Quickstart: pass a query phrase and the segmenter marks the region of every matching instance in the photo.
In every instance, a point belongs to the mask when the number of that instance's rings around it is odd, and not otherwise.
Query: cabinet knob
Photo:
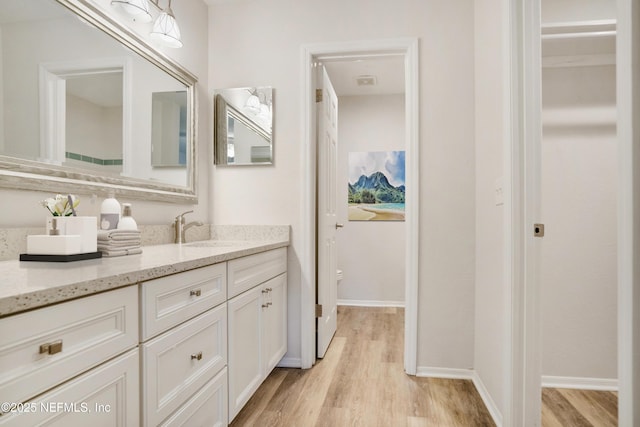
[[[191,360],[201,360],[203,356],[201,351],[199,352],[191,355]]]
[[[201,289],[197,289],[195,290],[191,290],[190,292],[190,296],[200,297],[201,295]]]
[[[44,354],[53,355],[61,352],[63,347],[63,342],[62,340],[58,340],[48,343],[42,344],[39,348],[39,352],[40,354]]]
[[[269,303],[265,304],[262,304],[262,308],[268,308],[269,307]]]
[[[266,288],[267,292],[270,292],[274,289],[271,288]]]
[[[268,289],[263,289],[261,292],[264,294],[268,293],[269,292]]]

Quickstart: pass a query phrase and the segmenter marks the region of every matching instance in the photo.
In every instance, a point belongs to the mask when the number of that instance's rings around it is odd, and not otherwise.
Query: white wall
[[[211,123],[208,119],[211,115],[208,87],[208,47],[207,38],[208,28],[207,7],[202,0],[192,0],[172,3],[172,8],[181,26],[184,47],[180,49],[157,48],[184,66],[199,78],[196,88],[198,100],[198,142],[199,158],[197,183],[198,187],[199,205],[191,205],[157,202],[133,199],[119,202],[133,202],[137,222],[142,225],[151,224],[171,224],[176,215],[186,210],[195,209],[194,213],[188,217],[192,220],[210,221],[209,210],[209,186],[210,166],[212,162],[211,131]],[[49,191],[44,192],[17,190],[0,188],[0,196],[8,205],[21,207],[20,216],[11,211],[3,210],[0,214],[0,227],[18,227],[41,226],[44,216],[39,201],[56,193]],[[142,36],[148,40],[149,25],[142,25],[133,23],[111,6],[109,0],[94,0],[106,11],[139,31]],[[99,195],[97,203],[91,204],[91,194],[84,194],[81,186],[77,192],[81,199],[79,210],[82,215],[98,215],[100,202],[106,194]],[[32,46],[18,43],[19,49],[26,49]]]
[[[502,0],[476,0],[475,5],[475,176],[475,212],[476,216],[475,239],[475,331],[474,368],[500,413],[504,411],[505,389],[505,336],[508,332],[505,324],[506,314],[505,295],[509,291],[504,282],[503,271],[504,250],[503,231],[504,214],[503,205],[496,205],[496,182],[502,178],[505,110],[509,107],[504,104],[504,92],[509,76],[504,73],[503,65],[507,53],[503,47],[503,38],[508,37],[503,26],[498,24],[505,16]]]
[[[344,228],[337,231],[336,238],[338,253],[338,268],[343,270],[344,278],[338,288],[338,300],[346,302],[367,302],[385,304],[404,304],[406,222],[386,221],[348,221],[348,157],[350,152],[385,151],[405,150],[405,132],[404,95],[387,95],[385,96],[348,96],[338,97],[338,169],[337,214],[338,222],[344,224]]]
[[[615,19],[616,15],[616,0],[591,0],[587,1],[581,0],[542,0],[541,17],[543,23],[578,21],[600,20],[605,19]]]
[[[406,37],[417,37],[420,41],[420,186],[421,190],[420,223],[418,367],[470,368],[473,364],[474,275],[474,141],[473,4],[471,0],[458,1],[382,0],[323,1],[247,0],[210,6],[210,80],[212,88],[258,86],[274,86],[274,144],[275,164],[268,167],[214,167],[212,210],[214,223],[286,223],[292,225],[292,246],[289,251],[289,358],[300,358],[300,265],[297,255],[304,243],[301,236],[301,193],[302,95],[301,44]]]
[[[542,374],[548,376],[617,379],[617,164],[615,87],[615,65],[603,66],[560,68],[545,68],[542,75],[543,117],[541,211],[546,230],[541,252],[541,300]]]

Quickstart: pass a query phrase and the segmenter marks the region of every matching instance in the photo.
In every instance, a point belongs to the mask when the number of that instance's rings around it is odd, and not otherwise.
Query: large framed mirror
[[[215,165],[269,165],[273,163],[273,89],[269,87],[247,87],[241,88],[221,89],[214,91],[215,127],[214,141],[215,149]]]
[[[196,186],[197,151],[196,146],[195,76],[148,44],[89,0],[1,0],[0,5],[0,96],[0,186],[4,187],[62,192],[79,192],[103,194],[110,192],[128,197],[186,203],[197,201]]]

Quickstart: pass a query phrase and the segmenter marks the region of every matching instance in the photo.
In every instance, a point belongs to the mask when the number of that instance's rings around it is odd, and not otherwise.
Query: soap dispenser
[[[131,203],[123,203],[123,214],[117,225],[117,229],[130,230],[137,230],[137,222],[133,219],[132,214]]]
[[[120,218],[121,207],[119,202],[115,199],[113,194],[109,194],[108,198],[103,201],[101,205],[100,222],[100,229],[107,230],[116,229]]]

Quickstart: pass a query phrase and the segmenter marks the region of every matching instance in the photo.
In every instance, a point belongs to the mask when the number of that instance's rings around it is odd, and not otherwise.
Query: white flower
[[[42,206],[48,209],[53,216],[68,216],[72,214],[74,208],[76,208],[80,201],[78,197],[74,195],[69,195],[67,196],[59,194],[52,198],[48,198],[41,201]],[[67,198],[71,197],[73,208],[72,207]]]

